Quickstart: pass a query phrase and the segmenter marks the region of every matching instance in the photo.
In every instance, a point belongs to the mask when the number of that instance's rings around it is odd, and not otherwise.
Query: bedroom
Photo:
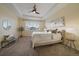
[[[0,4],[0,47],[1,47],[1,43],[4,39],[4,37],[9,36],[11,37],[12,36],[16,38],[16,41],[11,43],[3,48],[1,48],[0,49],[0,55],[26,55],[24,56],[32,55],[30,56],[35,55],[51,55],[49,56],[56,55],[79,55],[78,51],[79,49],[79,26],[78,28],[79,22],[79,4],[77,3],[73,3],[69,4],[65,3],[51,3],[53,4],[49,3],[34,3],[36,4],[32,3],[27,3],[23,4],[25,3],[20,4],[14,3],[15,4],[6,3],[4,4]],[[58,44],[51,43],[52,44],[47,44],[48,42],[48,39],[51,38],[51,34],[53,33],[48,33],[56,29],[60,32],[63,30],[66,31],[63,34],[64,43],[63,40],[61,42],[57,42]],[[35,37],[37,37],[38,39],[40,38],[41,40],[40,43],[36,41],[36,44],[35,42],[31,40],[32,38],[33,31],[34,32],[42,32],[41,34],[37,33],[37,35],[35,33]],[[47,42],[42,44],[46,44],[44,45],[38,46],[39,47],[32,48],[32,44],[34,42],[36,46],[37,45],[40,45],[43,40],[45,41],[46,38],[47,40]],[[9,23],[6,27],[5,23]],[[38,38],[39,37],[37,36],[42,36],[41,37]],[[72,40],[67,40],[67,39],[71,39]],[[34,10],[34,11],[31,10],[35,9]],[[19,30],[16,29],[20,28],[19,29]],[[5,46],[5,41],[4,44]],[[31,49],[30,47],[31,44]],[[36,8],[36,12],[35,10]],[[50,31],[48,32],[46,31]],[[58,34],[60,35],[62,34]],[[43,39],[41,39],[42,37]],[[50,43],[52,41],[49,42]],[[74,46],[75,44],[75,48]],[[53,48],[53,52],[52,50]],[[34,7],[35,6],[37,7]],[[32,41],[32,43],[31,42]]]

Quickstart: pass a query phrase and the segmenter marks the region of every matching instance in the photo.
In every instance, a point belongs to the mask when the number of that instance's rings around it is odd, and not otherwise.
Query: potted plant
[[[18,30],[21,34],[20,33],[20,37],[23,37],[22,32],[24,31],[24,27],[19,27]]]

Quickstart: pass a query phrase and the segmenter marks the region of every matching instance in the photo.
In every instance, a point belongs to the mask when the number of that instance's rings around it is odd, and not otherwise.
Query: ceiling
[[[34,3],[14,3],[12,4],[16,10],[19,14],[19,16],[24,18],[31,19],[39,19],[43,18],[43,19],[47,17],[49,16],[47,15],[49,15],[54,11],[55,12],[56,11],[56,7],[58,8],[60,8],[56,6],[60,6],[59,5],[62,7],[60,4],[56,3],[35,3],[36,5],[37,11],[41,14],[36,14],[31,12],[33,9]]]

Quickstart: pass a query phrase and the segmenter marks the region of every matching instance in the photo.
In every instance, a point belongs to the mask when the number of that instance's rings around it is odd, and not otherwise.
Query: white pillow
[[[10,40],[12,39],[10,38],[15,36],[11,35],[7,38],[6,39],[6,40]]]

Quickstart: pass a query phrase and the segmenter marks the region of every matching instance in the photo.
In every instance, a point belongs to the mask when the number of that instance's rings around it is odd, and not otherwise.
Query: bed
[[[62,39],[62,37],[61,33],[57,33],[45,32],[33,32],[32,35],[32,46],[33,48],[38,46],[51,44],[62,42],[61,37]]]

